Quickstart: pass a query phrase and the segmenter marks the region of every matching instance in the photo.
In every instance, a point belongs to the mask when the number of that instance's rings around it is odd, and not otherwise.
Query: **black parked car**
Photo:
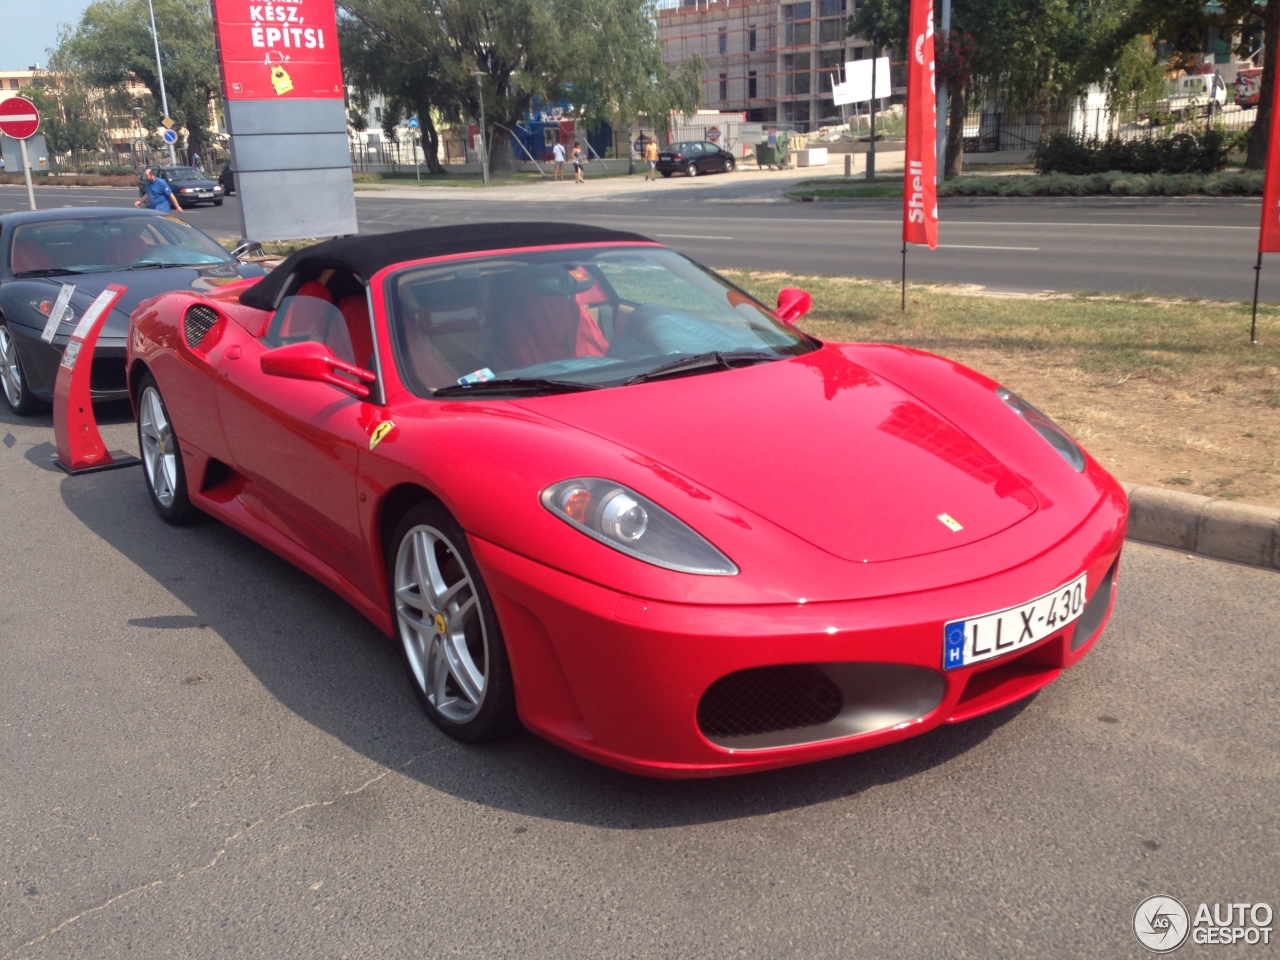
[[[0,216],[0,395],[15,413],[26,416],[44,408],[53,395],[58,366],[71,333],[91,303],[108,284],[115,283],[127,288],[105,320],[93,357],[90,380],[93,401],[126,398],[125,349],[130,314],[143,301],[164,292],[182,289],[206,290],[265,273],[258,264],[241,264],[207,235],[176,218],[145,209],[60,209],[14,212]],[[68,306],[57,325],[50,329],[49,318],[64,284],[75,285]]]
[[[732,172],[735,168],[735,159],[731,153],[708,141],[686,141],[671,144],[659,153],[656,168],[664,177],[670,177],[673,173],[682,172],[691,177],[696,176],[700,173],[719,172]]]
[[[219,183],[210,180],[201,172],[190,166],[153,166],[158,178],[166,180],[184,209],[200,203],[210,203],[216,206],[222,206],[225,188]],[[139,178],[139,196],[145,198],[147,182],[144,169]]]
[[[232,163],[229,159],[222,169],[219,175],[218,182],[222,187],[225,196],[231,196],[236,194],[234,172]]]

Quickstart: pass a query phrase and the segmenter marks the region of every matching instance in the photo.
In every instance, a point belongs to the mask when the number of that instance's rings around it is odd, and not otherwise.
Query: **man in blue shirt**
[[[145,197],[135,201],[135,207],[141,207],[145,201],[148,207],[159,212],[168,212],[172,210],[183,212],[169,184],[163,178],[158,178],[153,168],[147,167],[144,172],[147,183]]]

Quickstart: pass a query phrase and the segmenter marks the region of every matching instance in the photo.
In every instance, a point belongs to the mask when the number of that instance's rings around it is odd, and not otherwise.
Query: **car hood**
[[[263,269],[257,264],[226,263],[195,267],[173,267],[106,272],[24,280],[25,284],[44,286],[49,291],[43,295],[51,300],[55,299],[64,281],[76,284],[72,302],[77,320],[97,296],[111,283],[127,288],[105,322],[100,335],[103,339],[124,338],[127,334],[129,317],[142,301],[166,292],[187,289],[204,293],[244,278],[262,276]],[[63,321],[58,336],[69,336],[76,324]]]
[[[855,562],[875,562],[905,558],[960,547],[994,535],[1024,520],[1038,509],[1038,499],[1024,481],[948,417],[836,351],[824,349],[803,356],[747,368],[612,389],[518,401],[526,409],[613,442],[644,461],[674,471],[835,556]]]

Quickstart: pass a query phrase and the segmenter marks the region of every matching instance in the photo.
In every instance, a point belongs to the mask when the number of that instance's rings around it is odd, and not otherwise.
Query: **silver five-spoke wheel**
[[[501,631],[488,594],[471,555],[465,534],[449,514],[435,505],[423,504],[411,509],[401,521],[391,543],[395,552],[389,556],[389,575],[396,628],[414,690],[432,720],[448,734],[463,741],[479,741],[502,735],[515,725],[514,692]]]
[[[161,519],[173,525],[184,525],[197,519],[202,514],[191,502],[188,493],[181,448],[168,411],[155,379],[148,371],[140,375],[136,389],[137,430],[144,477],[151,501]]]
[[[158,391],[154,386],[148,385],[142,390],[139,401],[138,424],[143,464],[152,493],[161,506],[168,508],[173,506],[178,481],[177,474],[176,450],[172,429]]]
[[[26,416],[36,411],[44,405],[29,394],[18,353],[16,340],[6,324],[0,320],[0,389],[8,406],[19,415]]]
[[[396,610],[401,639],[414,677],[430,705],[445,719],[462,725],[472,720],[483,705],[487,689],[488,639],[473,582],[451,544],[440,531],[428,526],[415,526],[402,541],[395,565]]]

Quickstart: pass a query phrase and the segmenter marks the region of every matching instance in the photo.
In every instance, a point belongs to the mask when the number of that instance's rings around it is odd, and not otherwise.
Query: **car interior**
[[[264,338],[269,345],[276,346],[305,341],[323,342],[337,358],[365,369],[372,368],[374,347],[365,286],[349,269],[326,268],[310,279],[295,278],[296,288],[290,296],[285,297],[275,312]]]

